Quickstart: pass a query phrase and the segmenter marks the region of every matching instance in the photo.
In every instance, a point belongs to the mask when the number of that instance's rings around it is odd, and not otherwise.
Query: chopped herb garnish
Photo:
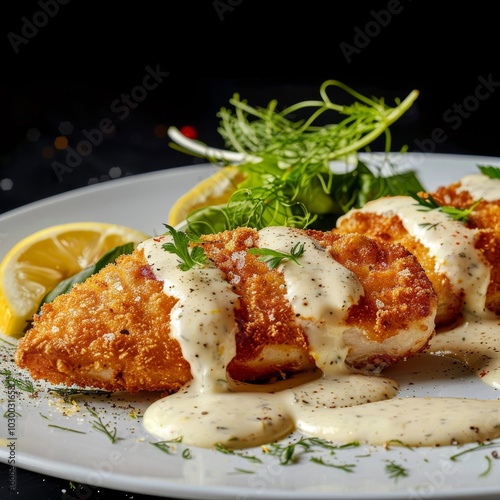
[[[473,447],[460,452],[455,454],[450,457],[450,460],[455,461],[460,457],[465,454],[489,448],[498,448],[500,447],[500,443],[492,442],[490,443],[481,443],[476,446]]]
[[[216,450],[224,454],[239,456],[240,457],[255,463],[263,463],[260,459],[255,456],[246,454],[245,452],[242,452],[231,449],[227,447],[221,443],[217,443],[215,446]]]
[[[86,432],[81,431],[53,424],[48,424],[48,427],[56,428],[58,429],[67,431],[80,434],[86,434]]]
[[[303,243],[298,243],[291,249],[290,253],[282,252],[266,248],[252,248],[247,251],[250,253],[259,256],[259,260],[267,263],[270,269],[274,269],[280,264],[283,259],[288,259],[292,261],[296,264],[302,267],[298,260],[303,254],[305,250]]]
[[[422,197],[415,193],[410,193],[410,196],[417,202],[420,207],[419,211],[439,210],[449,216],[453,220],[461,222],[467,222],[469,216],[481,201],[481,199],[476,201],[469,207],[465,209],[462,209],[451,206],[441,205],[437,202],[431,194],[425,193]],[[423,227],[427,226],[430,228],[435,228],[435,225],[427,224],[422,224]]]
[[[338,469],[350,473],[354,472],[355,464],[335,464],[330,462],[326,462],[323,458],[315,457],[313,457],[309,460],[314,463]]]
[[[173,238],[174,241],[163,244],[162,247],[165,251],[176,254],[180,258],[178,267],[183,271],[187,271],[195,267],[203,268],[204,267],[207,257],[202,247],[198,246],[190,247],[190,242],[192,241],[185,232],[179,231],[165,223],[165,226]]]
[[[115,426],[112,430],[108,429],[108,426],[104,423],[99,415],[95,411],[90,408],[87,409],[95,419],[92,423],[92,428],[104,433],[110,440],[113,444],[120,438],[116,438],[117,430]]]
[[[412,450],[413,452],[414,448],[413,447],[404,443],[403,441],[399,440],[390,440],[385,443],[384,446],[385,449],[388,449],[392,446],[403,447],[409,450]]]
[[[11,411],[7,410],[3,415],[4,418],[12,418],[13,415],[19,417],[23,416],[22,415],[22,414],[16,411]]]
[[[278,457],[281,465],[286,465],[297,462],[298,458],[299,450],[308,453],[317,451],[318,447],[325,450],[330,450],[330,454],[335,454],[335,451],[339,449],[344,449],[359,446],[359,443],[355,442],[344,444],[346,445],[337,446],[323,439],[312,437],[308,438],[302,437],[297,441],[286,445],[282,445],[278,443],[273,443],[265,447],[265,451],[270,455]]]
[[[173,454],[176,450],[176,445],[182,443],[182,437],[171,440],[153,442],[149,443],[151,444],[163,452],[169,454]],[[184,456],[184,451],[183,453],[183,458],[192,458],[189,451],[187,456]]]
[[[17,379],[12,376],[12,372],[9,369],[0,371],[0,375],[5,376],[4,383],[5,387],[9,387],[13,385],[22,391],[30,393],[34,393],[34,387],[32,382],[27,380]]]
[[[389,478],[393,479],[397,481],[399,479],[404,477],[408,477],[409,473],[408,474],[408,469],[398,464],[393,461],[387,461],[385,468],[386,473],[388,474]]]
[[[485,458],[487,462],[487,468],[478,476],[481,477],[486,477],[490,473],[492,469],[493,463],[492,458],[487,455],[486,454]]]
[[[255,472],[256,471],[247,470],[249,469],[244,469],[236,467],[234,470],[233,474],[241,473],[244,474],[254,474]]]

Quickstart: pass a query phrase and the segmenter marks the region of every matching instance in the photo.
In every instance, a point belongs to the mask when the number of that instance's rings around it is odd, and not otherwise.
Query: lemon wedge
[[[196,185],[177,200],[172,207],[168,216],[168,225],[175,226],[184,221],[190,213],[202,207],[225,204],[235,190],[237,185],[245,179],[246,175],[236,166],[226,166],[221,168],[213,174]]]
[[[32,234],[19,241],[5,256],[0,264],[0,331],[11,336],[21,336],[27,324],[37,310],[43,297],[61,281],[77,273],[96,262],[107,252],[113,248],[131,242],[138,244],[149,236],[129,227],[109,223],[95,222],[74,222],[47,227]]]

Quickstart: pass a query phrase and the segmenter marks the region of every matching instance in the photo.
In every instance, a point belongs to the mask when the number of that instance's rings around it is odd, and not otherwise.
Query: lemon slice
[[[36,232],[19,241],[6,255],[0,263],[0,331],[8,335],[20,336],[35,312],[44,296],[61,281],[79,272],[86,267],[93,264],[108,251],[118,246],[131,242],[136,244],[148,238],[148,235],[127,227],[115,224],[96,222],[76,222],[52,226]]]
[[[208,206],[223,204],[227,202],[231,195],[235,190],[237,185],[244,180],[246,176],[238,167],[233,166],[221,167],[221,168],[213,174],[196,185],[176,201],[170,211],[168,217],[168,225],[175,226],[184,221],[188,215],[197,209]]]

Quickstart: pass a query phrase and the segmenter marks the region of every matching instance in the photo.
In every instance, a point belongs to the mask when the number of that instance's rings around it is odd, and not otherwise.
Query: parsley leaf
[[[176,254],[180,258],[178,266],[182,271],[187,271],[195,267],[203,268],[204,267],[207,257],[202,247],[196,246],[190,249],[190,242],[192,241],[186,233],[177,230],[171,226],[164,224],[173,238],[174,241],[163,244],[162,247],[165,251]]]
[[[497,167],[490,165],[481,166],[483,165],[479,166],[478,167],[482,174],[493,179],[500,179],[500,167]]]

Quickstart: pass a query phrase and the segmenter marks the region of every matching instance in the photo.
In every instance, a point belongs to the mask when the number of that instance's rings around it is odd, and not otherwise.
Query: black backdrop
[[[223,0],[161,2],[78,2],[74,0],[41,0],[9,3],[0,16],[0,213],[52,195],[99,182],[108,182],[129,175],[191,164],[197,160],[172,150],[161,131],[170,125],[195,127],[202,141],[220,147],[216,113],[236,91],[255,105],[264,105],[274,97],[283,105],[316,97],[320,83],[327,79],[337,79],[368,95],[385,96],[388,102],[417,88],[421,94],[412,109],[393,127],[394,149],[407,144],[410,150],[500,156],[498,115],[500,100],[499,40],[496,15],[488,3],[475,2],[460,8],[456,2],[429,2],[410,0],[388,0],[368,2],[301,1]],[[19,470],[19,491],[12,498],[59,498],[70,483]],[[67,162],[68,149],[57,149],[55,140],[62,135],[73,150],[90,135],[94,142],[90,150],[64,172],[56,167]],[[93,489],[91,498],[143,499],[142,495]],[[1,466],[0,499],[9,498],[6,479],[7,467]]]

